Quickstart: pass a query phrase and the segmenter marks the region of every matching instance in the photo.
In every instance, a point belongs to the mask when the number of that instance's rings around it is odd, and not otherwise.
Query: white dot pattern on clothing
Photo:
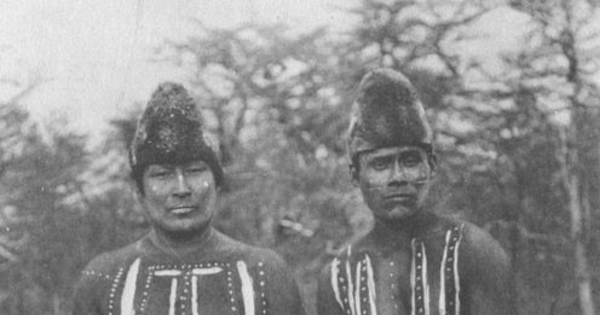
[[[222,262],[207,262],[191,264],[159,264],[144,266],[143,259],[139,258],[128,267],[120,268],[113,277],[107,274],[92,270],[87,270],[82,273],[83,276],[111,280],[108,294],[107,307],[108,315],[116,315],[122,313],[123,305],[127,305],[125,314],[144,314],[148,309],[151,297],[156,292],[150,293],[157,278],[164,278],[171,282],[170,289],[166,289],[168,314],[182,314],[199,315],[198,294],[198,284],[203,276],[222,274],[225,282],[228,306],[233,315],[242,313],[250,315],[256,314],[269,315],[269,300],[265,290],[268,284],[264,261],[260,262],[252,268],[246,268],[244,262],[237,261],[237,268],[228,263]],[[241,282],[234,280],[234,275],[243,273]],[[240,290],[243,301],[237,299],[237,290]],[[252,296],[258,296],[257,304],[252,303]],[[121,299],[121,309],[116,303]]]
[[[124,268],[119,268],[119,269],[115,276],[111,285],[110,293],[109,294],[109,300],[108,305],[109,315],[113,315],[116,291],[119,284],[121,278],[124,272]]]

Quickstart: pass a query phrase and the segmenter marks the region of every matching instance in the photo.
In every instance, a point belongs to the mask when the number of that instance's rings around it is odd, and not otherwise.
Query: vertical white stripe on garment
[[[369,299],[371,315],[377,315],[376,302],[376,291],[374,277],[374,273],[371,262],[370,258],[367,254],[366,256],[367,274],[367,279]]]
[[[137,258],[132,264],[129,268],[126,278],[121,298],[121,315],[134,315],[134,300],[136,288],[136,284],[141,258]]]
[[[424,292],[423,301],[424,299],[424,309],[425,315],[429,315],[430,313],[430,308],[429,301],[430,303],[429,292],[428,278],[427,273],[428,273],[427,262],[427,258],[424,243],[420,243],[422,255],[422,278],[421,276],[422,281],[422,285]]]
[[[457,243],[456,242],[453,254],[453,264],[455,284],[455,313],[456,315],[460,314],[460,295],[459,297],[460,289],[460,282],[458,266],[459,246],[462,239],[462,232],[464,225],[463,223],[459,230]]]
[[[346,264],[346,274],[348,282],[347,284],[348,286],[347,294],[348,296],[348,302],[350,310],[351,315],[356,315],[355,311],[354,298],[353,278],[351,273],[351,269],[350,258],[348,257]]]
[[[338,285],[339,271],[339,267],[340,261],[337,257],[332,261],[331,270],[331,281],[332,289],[333,289],[336,300],[342,309],[344,308],[341,298]]]
[[[450,239],[451,231],[448,231],[446,235],[446,240],[443,253],[440,270],[440,286],[439,309],[439,315],[446,315],[446,299],[445,292],[446,294],[445,286],[446,288],[445,279],[445,265],[447,258],[448,254],[448,250]]]
[[[411,293],[411,315],[415,315],[416,313],[416,279],[416,254],[415,239],[412,239],[411,244],[411,253],[412,251],[411,260],[410,279]]]
[[[360,292],[361,286],[361,280],[360,276],[362,264],[360,260],[357,264],[356,269],[356,281],[355,286],[356,284],[355,291],[355,305],[356,303],[355,311],[357,315],[360,315],[362,311],[361,302]]]
[[[237,267],[241,282],[241,287],[243,299],[244,307],[244,315],[255,315],[254,296],[253,281],[248,272],[246,264],[242,261],[237,261]]]
[[[197,277],[196,275],[192,277],[192,314],[194,315],[198,315],[198,275]]]
[[[169,315],[175,315],[175,311],[177,294],[177,282],[178,284],[177,278],[173,278],[171,282],[171,288],[169,302]]]

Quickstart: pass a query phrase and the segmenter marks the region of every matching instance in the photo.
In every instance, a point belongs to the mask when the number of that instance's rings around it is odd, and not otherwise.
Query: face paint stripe
[[[244,308],[244,315],[255,315],[254,296],[253,282],[248,272],[246,264],[242,261],[238,261],[237,264],[238,272],[240,277]]]
[[[169,315],[175,315],[175,311],[177,294],[177,282],[178,284],[177,278],[173,278],[171,282],[171,288],[169,302]]]
[[[344,306],[341,300],[339,289],[338,276],[339,278],[339,265],[340,261],[336,258],[332,261],[331,270],[331,281],[332,289],[333,289],[336,300],[342,309],[344,309]]]
[[[134,315],[134,300],[136,289],[136,283],[141,259],[137,258],[132,264],[129,269],[126,278],[121,299],[121,315]]]
[[[374,273],[371,262],[370,258],[367,254],[366,257],[367,270],[368,286],[368,290],[370,306],[371,315],[377,315],[376,302],[376,291],[374,277]]]
[[[440,272],[440,290],[439,307],[439,311],[440,315],[446,315],[446,298],[445,291],[446,293],[445,272],[445,265],[447,258],[448,254],[448,250],[451,233],[449,230],[446,235],[446,239],[441,263]]]

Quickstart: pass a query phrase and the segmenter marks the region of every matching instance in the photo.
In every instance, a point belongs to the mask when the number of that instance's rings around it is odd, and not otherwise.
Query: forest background
[[[232,189],[223,195],[216,226],[226,234],[255,245],[273,248],[283,256],[296,273],[310,315],[314,313],[316,275],[340,248],[367,232],[372,220],[357,191],[350,183],[344,141],[349,112],[358,81],[367,70],[383,66],[403,71],[417,87],[435,131],[440,165],[429,205],[444,214],[468,219],[495,235],[512,259],[520,314],[595,314],[600,297],[600,248],[598,243],[600,219],[600,53],[598,0],[524,0],[498,1],[458,0],[363,0],[345,14],[353,15],[359,23],[341,35],[333,36],[326,27],[303,34],[294,34],[284,25],[247,24],[233,29],[209,28],[199,21],[197,34],[186,39],[166,41],[155,50],[156,62],[183,66],[192,73],[184,84],[191,90],[205,116],[208,128],[221,139],[223,158]],[[79,272],[93,256],[131,242],[147,231],[148,225],[131,194],[126,149],[144,104],[129,104],[124,114],[114,118],[100,145],[90,148],[87,136],[65,130],[61,120],[40,124],[21,106],[27,95],[45,83],[36,79],[25,83],[0,108],[0,314],[68,314],[73,285]],[[516,46],[498,56],[495,65],[487,65],[467,53],[484,35],[477,32],[478,25],[492,14],[517,14],[524,23]]]

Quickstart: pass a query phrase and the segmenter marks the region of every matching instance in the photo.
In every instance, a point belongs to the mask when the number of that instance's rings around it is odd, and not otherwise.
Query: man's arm
[[[335,294],[333,290],[331,278],[331,262],[323,269],[320,275],[318,283],[317,296],[317,315],[342,315],[344,314],[343,310],[336,299]]]
[[[516,303],[514,291],[515,288],[511,274],[511,264],[508,257],[498,242],[491,237],[488,233],[474,226],[468,226],[465,230],[466,241],[461,251],[465,260],[465,270],[462,272],[467,276],[465,280],[466,292],[462,295],[461,299],[466,299],[466,308],[467,314],[488,315],[511,315],[516,314]]]
[[[292,272],[286,263],[277,255],[272,253],[266,257],[266,267],[271,270],[267,270],[267,274],[270,275],[266,285],[266,293],[270,302],[269,309],[269,314],[278,315],[304,315],[305,313],[302,298],[299,291],[297,283]]]
[[[74,288],[73,301],[73,308],[71,314],[76,315],[103,315],[100,307],[98,304],[98,300],[97,295],[101,293],[104,280],[99,274],[95,274],[83,273]]]

